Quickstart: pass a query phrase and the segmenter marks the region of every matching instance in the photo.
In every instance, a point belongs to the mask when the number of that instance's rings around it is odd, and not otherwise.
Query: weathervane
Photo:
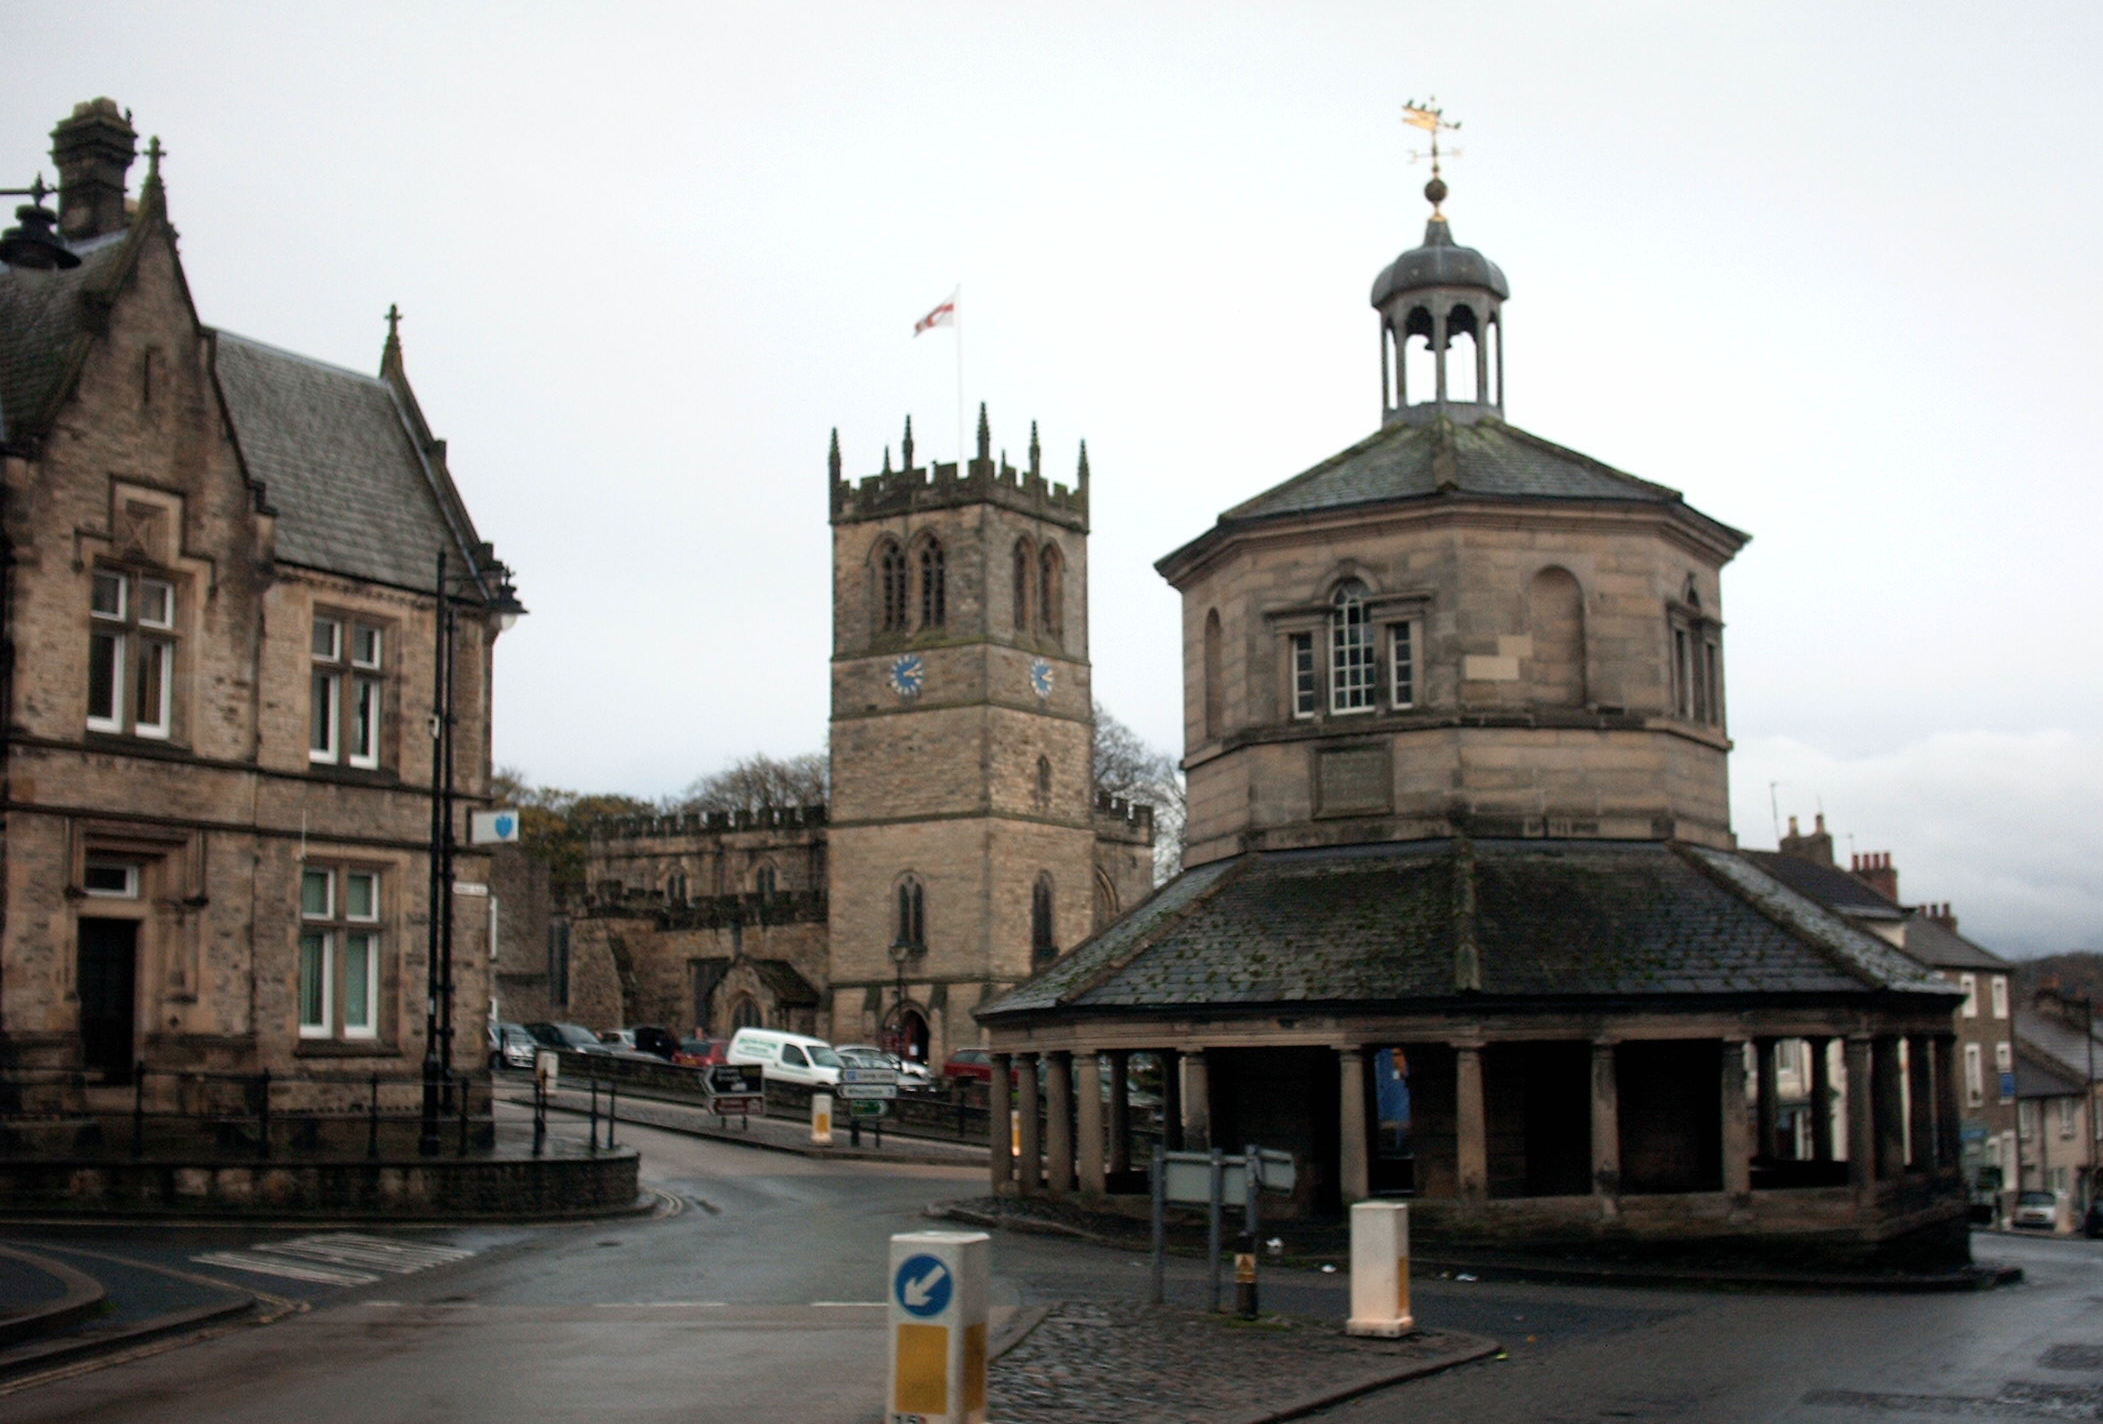
[[[1439,134],[1443,130],[1456,132],[1461,126],[1459,121],[1446,121],[1435,97],[1431,96],[1421,105],[1414,99],[1406,100],[1403,110],[1403,123],[1427,132],[1430,145],[1428,155],[1413,150],[1408,154],[1411,161],[1428,156],[1433,175],[1425,188],[1425,195],[1433,205],[1433,220],[1444,221],[1440,206],[1448,190],[1440,174]],[[1449,156],[1460,157],[1463,153],[1456,147]]]

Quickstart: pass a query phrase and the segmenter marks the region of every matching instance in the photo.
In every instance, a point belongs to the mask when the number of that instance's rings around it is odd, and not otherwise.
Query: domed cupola
[[[1423,191],[1433,207],[1422,245],[1404,252],[1378,275],[1371,291],[1371,304],[1381,315],[1382,421],[1419,424],[1442,418],[1469,424],[1485,416],[1501,419],[1503,395],[1501,305],[1510,290],[1501,269],[1477,250],[1456,244],[1440,206],[1449,191],[1438,171],[1437,134],[1445,125],[1435,110],[1409,108],[1407,121],[1432,133],[1432,177]]]

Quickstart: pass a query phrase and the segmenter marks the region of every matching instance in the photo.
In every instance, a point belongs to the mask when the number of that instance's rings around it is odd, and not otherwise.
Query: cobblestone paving
[[[1266,1419],[1306,1401],[1461,1361],[1496,1347],[1478,1337],[1429,1330],[1395,1341],[1346,1337],[1337,1326],[1270,1317],[1248,1324],[1227,1316],[1130,1304],[1073,1302],[1053,1306],[1030,1334],[992,1364],[989,1377],[990,1417],[1007,1424],[1219,1424]]]

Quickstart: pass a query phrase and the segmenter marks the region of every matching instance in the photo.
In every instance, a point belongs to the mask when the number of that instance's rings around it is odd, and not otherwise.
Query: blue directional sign
[[[948,1308],[955,1284],[949,1267],[937,1257],[925,1253],[909,1256],[899,1267],[894,1278],[894,1295],[900,1307],[910,1314],[919,1317],[934,1317]]]

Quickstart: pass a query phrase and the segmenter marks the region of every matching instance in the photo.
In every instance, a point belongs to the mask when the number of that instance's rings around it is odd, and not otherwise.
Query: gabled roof
[[[2011,966],[2005,960],[1927,915],[1916,913],[1905,922],[1903,948],[1909,956],[1924,964],[1938,968],[1999,971],[2007,972]]]
[[[1955,991],[1900,953],[1730,853],[1647,842],[1516,840],[1443,840],[1252,854],[1187,871],[1141,907],[978,1015],[988,1021],[1054,1010],[1168,1010],[1409,1001],[1704,995],[1824,995],[1876,991],[1951,995]]]
[[[2018,1040],[2016,1051],[2016,1097],[2024,1098],[2063,1097],[2083,1095],[2082,1074],[2067,1071],[2048,1058],[2036,1052],[2024,1041]]]
[[[1856,920],[1904,921],[1909,911],[1853,875],[1834,867],[1776,851],[1747,851],[1742,853],[1768,874],[1840,914]]]
[[[69,382],[80,352],[90,338],[89,305],[97,296],[114,291],[134,256],[125,239],[136,228],[68,247],[81,261],[78,267],[62,270],[27,270],[0,265],[0,442],[12,443],[41,429]]]
[[[277,513],[276,554],[279,561],[411,589],[429,590],[441,546],[458,572],[474,567],[476,535],[441,469],[434,466],[411,434],[410,413],[390,383],[221,331],[213,338],[213,367],[237,442],[252,478],[262,482]]]
[[[2103,1078],[2103,1031],[2094,1031],[2095,1044],[2092,1061],[2088,1038],[2081,1027],[2065,1024],[2055,1017],[2038,1011],[2031,1003],[2023,1002],[2014,1007],[2014,1031],[2019,1050],[2033,1055],[2041,1062],[2051,1065],[2056,1072],[2070,1076],[2077,1082],[2088,1076],[2090,1061],[2095,1063],[2099,1076]]]

